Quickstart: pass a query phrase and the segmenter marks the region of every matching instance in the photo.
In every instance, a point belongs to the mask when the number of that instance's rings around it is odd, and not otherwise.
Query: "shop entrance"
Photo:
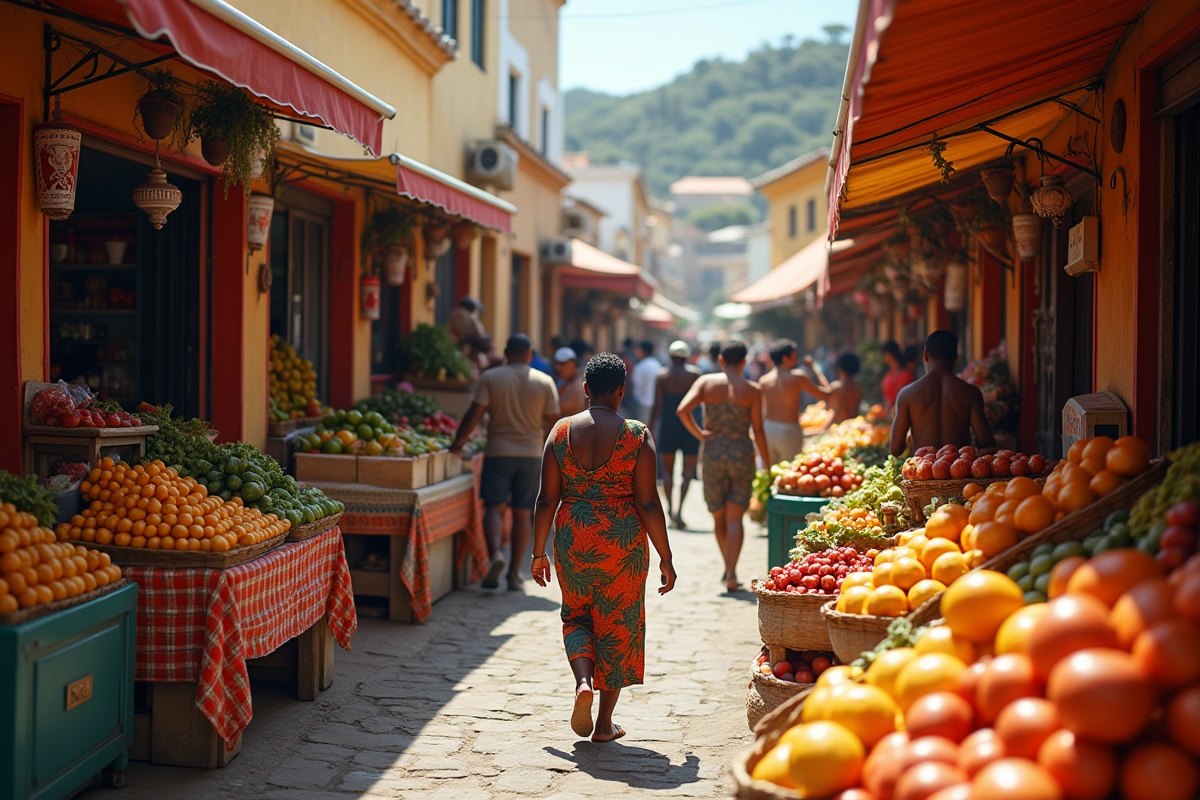
[[[186,417],[201,414],[200,369],[202,268],[200,211],[203,201],[201,182],[178,175],[167,164],[168,180],[183,192],[183,202],[160,231],[154,230],[147,216],[132,204],[133,189],[145,182],[153,161],[147,157],[117,155],[110,146],[85,139],[80,159],[75,211],[67,220],[49,222],[49,378],[87,384],[101,399],[114,400],[131,411],[141,399],[154,404],[168,403]]]

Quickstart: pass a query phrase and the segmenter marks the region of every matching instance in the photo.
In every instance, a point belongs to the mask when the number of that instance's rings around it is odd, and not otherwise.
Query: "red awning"
[[[507,233],[511,232],[511,217],[517,210],[515,206],[480,189],[414,160],[394,153],[390,159],[397,169],[397,192],[402,196],[437,207],[453,215],[463,217],[481,226]]]
[[[846,96],[833,151],[829,184],[831,234],[837,234],[839,214],[937,184],[940,177],[926,148],[935,133],[948,145],[944,155],[961,175],[1002,156],[1009,142],[981,129],[982,125],[1022,141],[1049,133],[1079,106],[1090,111],[1095,101],[1092,91],[1119,39],[1146,6],[1149,0],[1013,0],[1003,3],[963,3],[959,0],[869,0],[855,33],[854,58],[848,66]]]
[[[245,89],[276,106],[317,122],[353,139],[377,155],[381,150],[383,120],[393,118],[396,110],[222,0],[54,0],[54,4],[85,16],[132,27],[145,39],[156,42],[167,41],[183,61],[204,72]]]
[[[560,285],[564,288],[593,289],[637,296],[649,300],[654,296],[654,282],[641,268],[602,251],[578,239],[572,239],[570,264],[559,267]]]
[[[829,263],[830,244],[823,235],[781,263],[753,284],[732,296],[732,302],[751,303],[758,310],[790,302],[792,298],[824,279]],[[839,241],[832,245],[834,252],[851,246],[849,241]]]

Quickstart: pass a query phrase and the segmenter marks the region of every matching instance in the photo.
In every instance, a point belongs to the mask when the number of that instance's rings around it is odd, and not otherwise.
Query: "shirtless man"
[[[840,355],[835,363],[838,379],[830,384],[831,390],[827,395],[817,391],[816,396],[825,400],[834,411],[833,423],[839,423],[858,416],[864,389],[854,380],[860,369],[860,359],[853,353],[847,352]]]
[[[772,343],[769,354],[776,367],[759,380],[765,404],[764,426],[770,445],[770,464],[793,460],[803,447],[803,432],[799,422],[801,394],[807,391],[810,395],[826,397],[831,388],[811,357],[805,357],[804,362],[817,376],[819,383],[814,383],[807,373],[798,369],[799,360],[797,343],[784,339]]]
[[[912,451],[925,446],[939,448],[947,444],[963,447],[969,445],[972,431],[979,449],[995,448],[995,438],[985,416],[983,397],[979,388],[959,378],[953,371],[958,355],[958,338],[948,331],[938,330],[928,336],[923,355],[927,370],[924,376],[900,390],[896,403],[896,413],[891,430],[890,453],[896,457],[906,450],[910,427],[912,434]]]
[[[672,364],[661,369],[656,376],[655,400],[650,418],[650,429],[655,431],[661,463],[661,472],[663,489],[668,501],[668,518],[677,529],[686,529],[680,513],[691,482],[695,477],[700,443],[683,425],[676,415],[676,409],[693,384],[701,375],[701,370],[687,362],[691,355],[691,348],[685,341],[677,340],[667,348]],[[678,507],[673,504],[674,465],[677,451],[683,453],[682,481]],[[661,421],[661,428],[656,427]]]
[[[584,391],[582,378],[579,373],[577,355],[572,348],[563,346],[557,349],[554,354],[554,369],[562,384],[558,387],[560,412],[563,417],[569,417],[582,412],[587,407],[587,400]]]
[[[714,531],[724,562],[724,581],[728,592],[736,591],[740,586],[735,570],[744,539],[743,517],[749,505],[755,472],[755,448],[766,463],[769,458],[768,437],[764,429],[762,393],[758,385],[742,378],[748,347],[741,340],[729,340],[723,345],[720,356],[721,372],[702,376],[693,383],[677,409],[676,415],[691,434],[703,443],[702,458],[704,498],[714,521]],[[703,404],[704,428],[698,426],[692,412]],[[750,429],[754,432],[754,442],[750,438]]]

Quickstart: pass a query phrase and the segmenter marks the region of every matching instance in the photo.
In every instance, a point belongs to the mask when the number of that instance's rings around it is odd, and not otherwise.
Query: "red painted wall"
[[[219,183],[212,193],[212,299],[211,420],[221,442],[237,441],[243,438],[244,415],[245,371],[244,349],[246,345],[244,323],[247,260],[246,239],[247,200],[239,185],[231,188],[226,199]]]
[[[355,262],[354,217],[354,202],[336,202],[332,224],[332,262],[330,296],[330,316],[329,403],[336,408],[350,408],[354,401],[355,330],[358,324],[358,315],[355,297],[358,269]]]
[[[20,474],[22,466],[22,377],[20,355],[20,236],[22,167],[25,148],[22,141],[23,109],[19,103],[9,103],[0,98],[0,468]]]

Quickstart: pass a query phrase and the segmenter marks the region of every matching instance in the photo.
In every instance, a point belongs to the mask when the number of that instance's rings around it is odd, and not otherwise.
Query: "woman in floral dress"
[[[644,596],[649,564],[647,536],[659,556],[662,579],[659,594],[670,592],[675,582],[665,518],[656,483],[656,456],[652,439],[643,423],[622,418],[617,411],[625,393],[626,370],[622,359],[613,353],[600,353],[586,365],[584,389],[588,399],[588,410],[558,422],[548,439],[543,456],[541,487],[536,506],[532,569],[534,580],[543,587],[552,579],[546,546],[552,524],[555,528],[555,566],[562,594],[563,634],[567,655],[576,683],[572,731],[600,743],[622,737],[626,732],[611,720],[622,687],[643,683],[645,626]],[[593,727],[591,708],[594,692],[600,692],[599,712]]]

